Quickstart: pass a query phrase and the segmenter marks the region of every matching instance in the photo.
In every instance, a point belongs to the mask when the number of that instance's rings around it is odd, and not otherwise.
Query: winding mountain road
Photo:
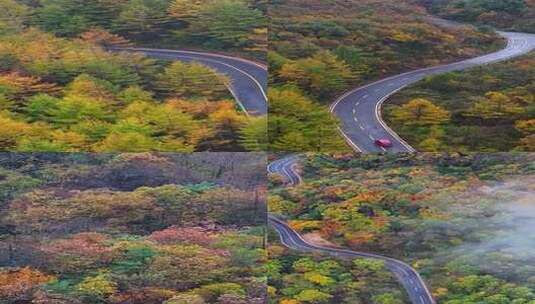
[[[267,168],[269,174],[277,174],[284,178],[288,185],[295,185],[299,184],[302,180],[300,175],[295,171],[295,167],[300,157],[296,154],[284,157],[270,163]]]
[[[161,49],[147,48],[118,48],[113,50],[119,51],[138,52],[143,53],[147,56],[167,60],[179,60],[185,62],[198,62],[210,67],[222,74],[226,75],[232,80],[229,89],[243,111],[249,115],[263,115],[267,114],[267,81],[268,77],[267,66],[245,59],[212,53],[191,51]]]
[[[374,254],[342,249],[319,246],[311,244],[306,241],[294,230],[288,226],[286,222],[272,215],[268,215],[269,224],[276,230],[279,235],[281,243],[287,247],[295,250],[307,252],[317,252],[341,258],[368,258],[383,261],[386,268],[392,272],[405,289],[412,304],[434,304],[436,303],[431,293],[425,283],[416,270],[409,265],[401,261],[392,258]],[[292,155],[273,162],[268,166],[268,171],[273,174],[279,174],[286,179],[289,185],[296,185],[301,182],[301,178],[295,170],[296,165],[299,159],[299,155]]]
[[[381,106],[388,98],[400,90],[429,76],[466,69],[473,67],[502,61],[528,53],[535,49],[535,34],[508,32],[497,32],[508,40],[507,47],[501,51],[455,63],[416,70],[387,78],[350,91],[339,98],[331,105],[330,111],[338,117],[341,122],[340,131],[350,146],[358,152],[370,153],[381,152],[415,152],[415,149],[406,142],[390,128],[386,125],[381,116]],[[394,145],[390,148],[380,147],[374,144],[377,139],[388,139]],[[448,21],[442,20],[443,23]]]

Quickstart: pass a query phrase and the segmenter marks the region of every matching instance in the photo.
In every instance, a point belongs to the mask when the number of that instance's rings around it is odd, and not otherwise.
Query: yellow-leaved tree
[[[229,95],[227,87],[230,83],[229,78],[202,64],[198,63],[187,63],[176,61],[166,68],[164,73],[160,75],[159,90],[169,96],[181,98],[200,99],[217,100]]]
[[[117,291],[117,285],[115,282],[111,281],[109,275],[105,273],[102,273],[95,276],[90,277],[86,277],[82,282],[77,285],[78,292],[84,295],[89,297],[93,297],[101,300]]]
[[[171,16],[176,18],[181,19],[189,18],[194,16],[198,13],[201,8],[203,1],[199,0],[175,0],[171,2],[169,7],[168,12]]]
[[[450,120],[450,113],[445,109],[432,103],[431,101],[422,98],[418,98],[412,100],[405,104],[396,108],[392,111],[393,119],[396,123],[417,126],[429,126],[443,124]]]
[[[467,111],[466,115],[485,119],[489,119],[507,117],[511,115],[522,113],[524,110],[522,106],[518,103],[516,99],[510,97],[500,92],[488,92],[485,96],[478,101]]]

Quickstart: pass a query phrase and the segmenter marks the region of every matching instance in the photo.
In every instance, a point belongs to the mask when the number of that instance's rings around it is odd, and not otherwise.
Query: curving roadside
[[[535,50],[535,34],[508,32],[497,32],[508,41],[506,48],[497,52],[455,63],[420,69],[387,78],[350,91],[339,98],[331,105],[330,111],[341,120],[340,130],[347,142],[355,151],[367,153],[384,152],[415,152],[415,149],[406,142],[390,128],[386,125],[381,116],[381,106],[388,98],[400,90],[429,76],[441,74],[506,60],[523,55]],[[389,148],[379,147],[374,142],[379,139],[387,139],[391,141],[393,146]]]
[[[267,81],[268,77],[267,66],[253,61],[240,58],[217,54],[204,52],[162,49],[146,48],[116,48],[117,51],[139,52],[151,57],[166,60],[179,60],[185,62],[198,62],[210,67],[222,74],[226,75],[232,80],[229,89],[242,110],[249,115],[263,115],[267,114]]]
[[[413,304],[434,304],[436,303],[431,293],[423,280],[416,270],[409,265],[401,261],[392,258],[379,255],[349,250],[318,246],[311,244],[306,241],[294,230],[288,226],[286,222],[272,215],[268,215],[269,224],[276,230],[279,235],[281,243],[287,247],[295,250],[307,252],[317,252],[343,258],[369,258],[383,261],[387,269],[393,273],[404,288]],[[288,185],[296,185],[301,182],[301,178],[295,170],[296,164],[299,159],[299,155],[291,155],[273,162],[268,165],[268,172],[275,174],[279,174],[288,181]]]

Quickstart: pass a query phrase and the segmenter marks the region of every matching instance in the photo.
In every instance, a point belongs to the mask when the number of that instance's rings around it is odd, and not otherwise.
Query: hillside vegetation
[[[311,236],[354,250],[391,256],[411,264],[422,276],[431,289],[438,303],[451,304],[502,303],[531,303],[535,301],[533,240],[526,236],[535,218],[533,210],[533,183],[535,179],[535,159],[533,154],[405,154],[389,155],[311,154],[303,158],[302,172],[305,182],[292,188],[281,185],[279,179],[273,177],[268,200],[270,212],[289,218],[289,224],[306,238]],[[383,291],[372,283],[356,290],[355,297],[360,298]],[[333,299],[347,296],[346,289],[320,289]],[[293,277],[301,276],[299,268],[284,264],[284,271]],[[323,279],[336,287],[336,274],[321,273],[333,280]],[[397,301],[363,302],[354,303],[408,303]],[[322,288],[321,284],[315,284],[316,288]]]
[[[64,6],[52,1],[43,1],[43,7],[32,7],[9,0],[4,0],[0,28],[0,121],[3,127],[0,131],[0,150],[19,151],[84,151],[107,152],[171,151],[180,152],[261,150],[266,141],[265,129],[266,117],[249,119],[237,108],[227,87],[230,79],[205,66],[196,63],[160,62],[139,55],[107,52],[104,47],[132,45],[128,40],[99,28],[92,28],[82,21],[93,20],[79,15],[93,13],[103,22],[115,20],[107,14],[94,12],[92,4],[84,1],[68,1]],[[41,29],[35,28],[34,18],[44,18],[43,9],[51,14],[66,14],[63,19],[56,15],[50,16],[46,20],[60,23],[50,28],[40,25]],[[55,33],[53,29],[61,28],[65,18],[79,26],[75,32]],[[73,5],[84,6],[75,14],[65,10]],[[111,2],[94,1],[102,5],[119,5]],[[143,1],[130,1],[143,5]]]
[[[269,299],[269,304],[329,303],[342,303],[363,304],[367,303],[382,304],[394,304],[403,303],[407,300],[395,278],[385,267],[383,262],[364,259],[343,260],[317,255],[296,254],[276,242],[271,242],[268,248],[269,260],[267,264],[269,283],[268,291]],[[272,239],[276,239],[275,234]],[[373,289],[368,287],[373,285]]]
[[[211,0],[207,1],[189,0],[49,0],[1,0],[0,5],[4,9],[0,14],[1,19],[8,18],[16,14],[22,17],[16,23],[35,26],[61,37],[75,37],[90,30],[103,30],[130,39],[140,45],[152,45],[158,47],[192,48],[232,52],[264,60],[267,43],[267,2],[263,0]]]
[[[531,0],[418,0],[418,2],[428,8],[431,13],[451,19],[483,25],[493,26],[501,29],[535,33],[535,1]]]
[[[418,150],[423,151],[535,151],[535,55],[528,55],[521,58],[506,62],[428,78],[394,96],[384,107],[384,117],[399,134]]]
[[[0,155],[0,298],[2,303],[116,304],[251,303],[265,303],[265,276],[262,265],[266,261],[263,247],[265,218],[265,178],[260,168],[265,166],[260,155],[197,154],[193,155],[169,154],[5,154]]]
[[[327,1],[282,0],[274,2],[270,9],[271,19],[269,57],[271,87],[279,90],[300,91],[310,105],[302,108],[316,118],[304,120],[303,115],[285,114],[281,102],[270,105],[273,123],[269,124],[272,150],[282,150],[288,146],[288,150],[315,151],[333,151],[344,149],[340,144],[320,146],[319,137],[304,136],[308,133],[336,134],[336,121],[328,118],[326,106],[348,89],[391,75],[405,71],[474,56],[500,48],[504,42],[491,31],[480,31],[468,26],[460,28],[443,28],[429,21],[425,8],[409,1],[398,1],[394,2],[370,0],[360,1]],[[294,146],[286,145],[288,141],[297,142]],[[312,104],[322,105],[318,110]]]

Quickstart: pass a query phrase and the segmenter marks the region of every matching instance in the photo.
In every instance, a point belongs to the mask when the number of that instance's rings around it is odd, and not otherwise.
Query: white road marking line
[[[355,104],[355,106],[359,106],[360,105],[360,101],[357,101]]]
[[[356,114],[356,110],[357,109],[353,108],[353,114]]]
[[[263,87],[257,79],[253,76],[244,70],[236,67],[230,64],[224,62],[206,58],[192,57],[193,56],[182,55],[179,53],[201,54],[199,55],[213,56],[213,55],[201,53],[180,51],[166,50],[151,49],[143,48],[125,48],[125,50],[132,50],[135,52],[152,52],[161,53],[167,55],[164,53],[171,53],[178,58],[180,57],[189,59],[200,62],[205,61],[214,63],[222,65],[228,67],[237,71],[241,73],[247,77],[255,83],[260,90],[265,101],[267,102],[268,98],[266,93]],[[242,102],[237,98],[237,94],[233,90],[230,85],[226,85],[237,102],[246,115],[249,116],[249,114]],[[215,55],[214,57],[231,58],[233,57],[223,56],[219,56]],[[246,62],[253,63],[252,61],[240,60]]]
[[[358,123],[358,121],[357,117],[354,117],[354,121]]]
[[[306,251],[321,250],[327,251],[333,256],[345,256],[348,251],[346,250],[335,250],[331,248],[326,249],[325,247],[311,245],[301,237],[301,235],[287,227],[283,224],[278,222],[277,218],[273,218],[269,218],[271,224],[274,226],[279,234],[280,238],[284,245],[291,248],[295,248]],[[421,286],[412,287],[418,292],[414,295],[419,299],[421,304],[426,304],[426,298],[423,298],[429,296],[431,299],[429,303],[434,303],[432,299],[424,285],[424,289],[425,295],[422,295],[418,290]],[[399,268],[403,274],[407,271],[402,268]],[[373,255],[364,254],[364,257],[368,257]],[[285,242],[287,238],[289,242]],[[352,252],[354,256],[354,252]]]
[[[468,68],[474,65],[481,65],[480,61],[485,61],[482,63],[491,63],[509,58],[521,53],[523,45],[517,50],[510,50],[506,49],[502,50],[501,54],[490,54],[490,56],[482,56],[455,63],[429,67],[420,69],[416,71],[421,73],[413,74],[408,78],[413,82],[423,79],[428,76],[424,72],[429,70],[431,75],[441,71],[440,67],[446,67],[445,72],[459,69],[450,69],[458,65],[464,70],[466,64]],[[400,78],[395,78],[404,75],[406,76],[413,72],[408,72],[400,75],[389,77],[352,90],[346,93],[331,104],[330,111],[334,113],[337,106],[340,102],[345,101],[344,99],[352,94],[357,93],[365,88],[368,88],[374,85],[391,86],[397,83],[386,83],[389,81],[394,81]],[[382,120],[380,113],[380,107],[384,100],[381,100],[376,106],[376,117],[383,128],[392,135],[409,151],[414,152],[415,150],[389,128]],[[511,47],[515,44],[522,43],[522,42],[529,46],[529,41],[523,39],[515,38],[515,39],[500,32],[503,36],[507,37],[509,41],[508,46]],[[348,140],[350,145],[354,147],[357,145],[339,128],[346,140]],[[386,99],[399,90],[395,90],[395,92],[385,92],[386,96],[382,98],[386,100]],[[372,89],[376,92],[381,92],[380,88]],[[506,54],[511,53],[511,56],[504,56],[504,50]],[[518,43],[514,41],[518,39]],[[404,84],[396,84],[400,86]]]
[[[369,133],[368,136],[371,140],[375,140],[374,139]]]
[[[360,129],[363,130],[364,130],[364,127],[361,125],[359,125]]]
[[[363,99],[366,99],[370,96],[367,94],[363,96]]]

